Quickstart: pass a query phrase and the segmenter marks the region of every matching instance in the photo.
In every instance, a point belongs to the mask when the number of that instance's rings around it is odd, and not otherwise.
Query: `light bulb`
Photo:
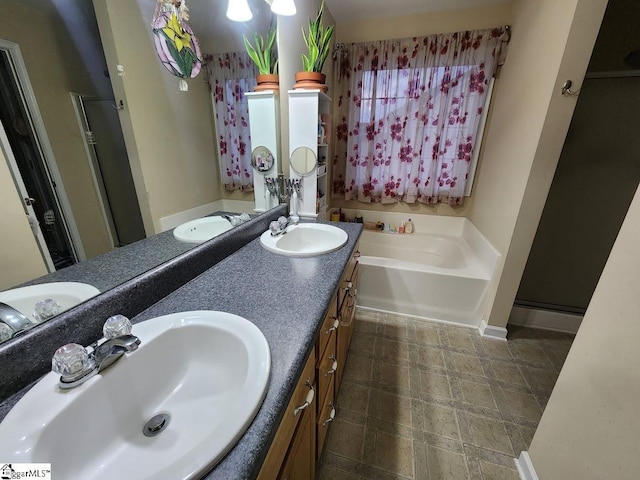
[[[251,11],[247,2],[247,0],[228,0],[228,6],[226,14],[227,18],[233,21],[240,22],[247,22],[253,18]]]
[[[273,0],[271,6],[272,12],[278,15],[287,16],[292,16],[296,14],[296,8],[294,0]]]

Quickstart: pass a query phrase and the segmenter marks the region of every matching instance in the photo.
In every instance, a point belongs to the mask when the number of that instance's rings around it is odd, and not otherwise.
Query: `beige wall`
[[[409,16],[362,20],[343,23],[337,18],[336,41],[344,43],[361,42],[397,38],[404,38],[467,30],[489,28],[502,25],[510,24],[512,19],[512,2],[508,1],[502,4],[478,8],[428,13]],[[465,199],[465,204],[461,206],[451,206],[447,204],[426,205],[419,203],[413,204],[399,203],[388,205],[362,203],[355,200],[347,201],[341,198],[331,198],[331,207],[340,207],[366,211],[389,211],[413,214],[429,214],[468,217],[476,193],[472,191],[472,196]],[[499,96],[501,91],[499,82],[497,82],[494,91],[494,96]],[[485,161],[483,153],[479,162]],[[492,121],[490,116],[488,124]]]
[[[53,15],[31,9],[14,1],[0,0],[0,4],[3,14],[0,18],[0,38],[17,43],[20,47],[53,152],[87,257],[92,257],[111,250],[112,246],[104,222],[70,95],[72,91],[88,95],[95,94],[95,88],[62,23]]]
[[[2,210],[3,237],[0,252],[0,290],[9,288],[47,273],[46,267],[33,235],[6,161],[1,148],[0,150],[0,203]]]
[[[640,349],[637,342],[640,337],[640,297],[637,292],[640,281],[640,189],[631,205],[572,347],[542,417],[529,450],[533,465],[540,480],[627,480],[637,479],[640,468],[640,458],[637,453],[640,418],[638,414],[638,400],[640,396],[640,384],[637,366],[640,362]]]
[[[494,283],[484,317],[490,325],[505,327],[509,315],[542,211],[575,105],[575,98],[561,97],[560,88],[565,79],[574,79],[578,87],[585,72],[606,4],[606,0],[568,0],[561,2],[554,0],[518,0],[515,4],[512,39],[507,60],[501,73],[499,94],[494,99],[492,118],[485,139],[483,158],[479,168],[469,218],[500,252],[503,260],[499,268],[498,280]]]
[[[211,101],[204,74],[188,81],[189,92],[178,91],[179,79],[171,75],[160,63],[153,47],[150,25],[154,4],[143,0],[138,3],[127,0],[95,0],[94,4],[116,99],[124,101],[125,109],[121,111],[121,120],[145,228],[149,235],[160,231],[159,219],[163,217],[213,202],[221,198],[221,185],[213,129]],[[116,70],[118,64],[124,65],[125,75],[118,76]]]
[[[487,28],[509,24],[512,19],[512,1],[506,0],[501,4],[485,7],[417,14],[409,16],[395,17],[380,19],[369,19],[344,23],[338,18],[336,19],[337,25],[336,33],[338,42],[346,43],[399,38],[405,38],[435,34]]]

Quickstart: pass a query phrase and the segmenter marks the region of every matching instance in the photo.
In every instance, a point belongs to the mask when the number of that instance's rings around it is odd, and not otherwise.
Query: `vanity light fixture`
[[[253,17],[252,13],[246,0],[228,0],[228,7],[226,13],[227,18],[233,21],[240,22],[246,22],[252,19]]]
[[[285,16],[292,16],[296,14],[296,8],[294,0],[272,0],[271,5],[271,9],[275,14]]]

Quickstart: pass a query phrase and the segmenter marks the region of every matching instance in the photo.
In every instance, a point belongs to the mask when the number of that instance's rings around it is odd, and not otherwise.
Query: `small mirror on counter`
[[[267,147],[259,146],[252,150],[251,161],[252,165],[254,169],[260,173],[265,174],[269,172],[272,168],[274,164],[274,158],[271,151]]]
[[[298,175],[305,176],[313,172],[317,164],[317,157],[315,152],[311,149],[307,147],[298,147],[293,152],[290,159],[290,164],[292,168]]]

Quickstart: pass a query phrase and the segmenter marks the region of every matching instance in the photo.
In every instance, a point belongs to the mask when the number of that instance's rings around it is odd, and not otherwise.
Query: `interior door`
[[[44,260],[48,271],[53,272],[55,268],[47,247],[42,231],[33,206],[34,199],[30,198],[19,171],[12,152],[10,148],[5,147],[9,145],[4,127],[0,120],[0,144],[6,159],[19,195],[23,202],[23,207],[32,231]]]
[[[25,209],[46,262],[50,270],[59,269],[76,263],[77,259],[55,190],[56,186],[52,180],[24,98],[23,92],[10,55],[8,51],[0,49],[0,123],[2,127],[2,147],[12,172],[16,186],[23,199]]]
[[[91,131],[91,143],[94,149],[104,188],[117,236],[118,246],[126,245],[145,238],[145,231],[133,180],[126,148],[117,111],[114,107],[114,100],[93,99],[81,96],[86,121]]]

